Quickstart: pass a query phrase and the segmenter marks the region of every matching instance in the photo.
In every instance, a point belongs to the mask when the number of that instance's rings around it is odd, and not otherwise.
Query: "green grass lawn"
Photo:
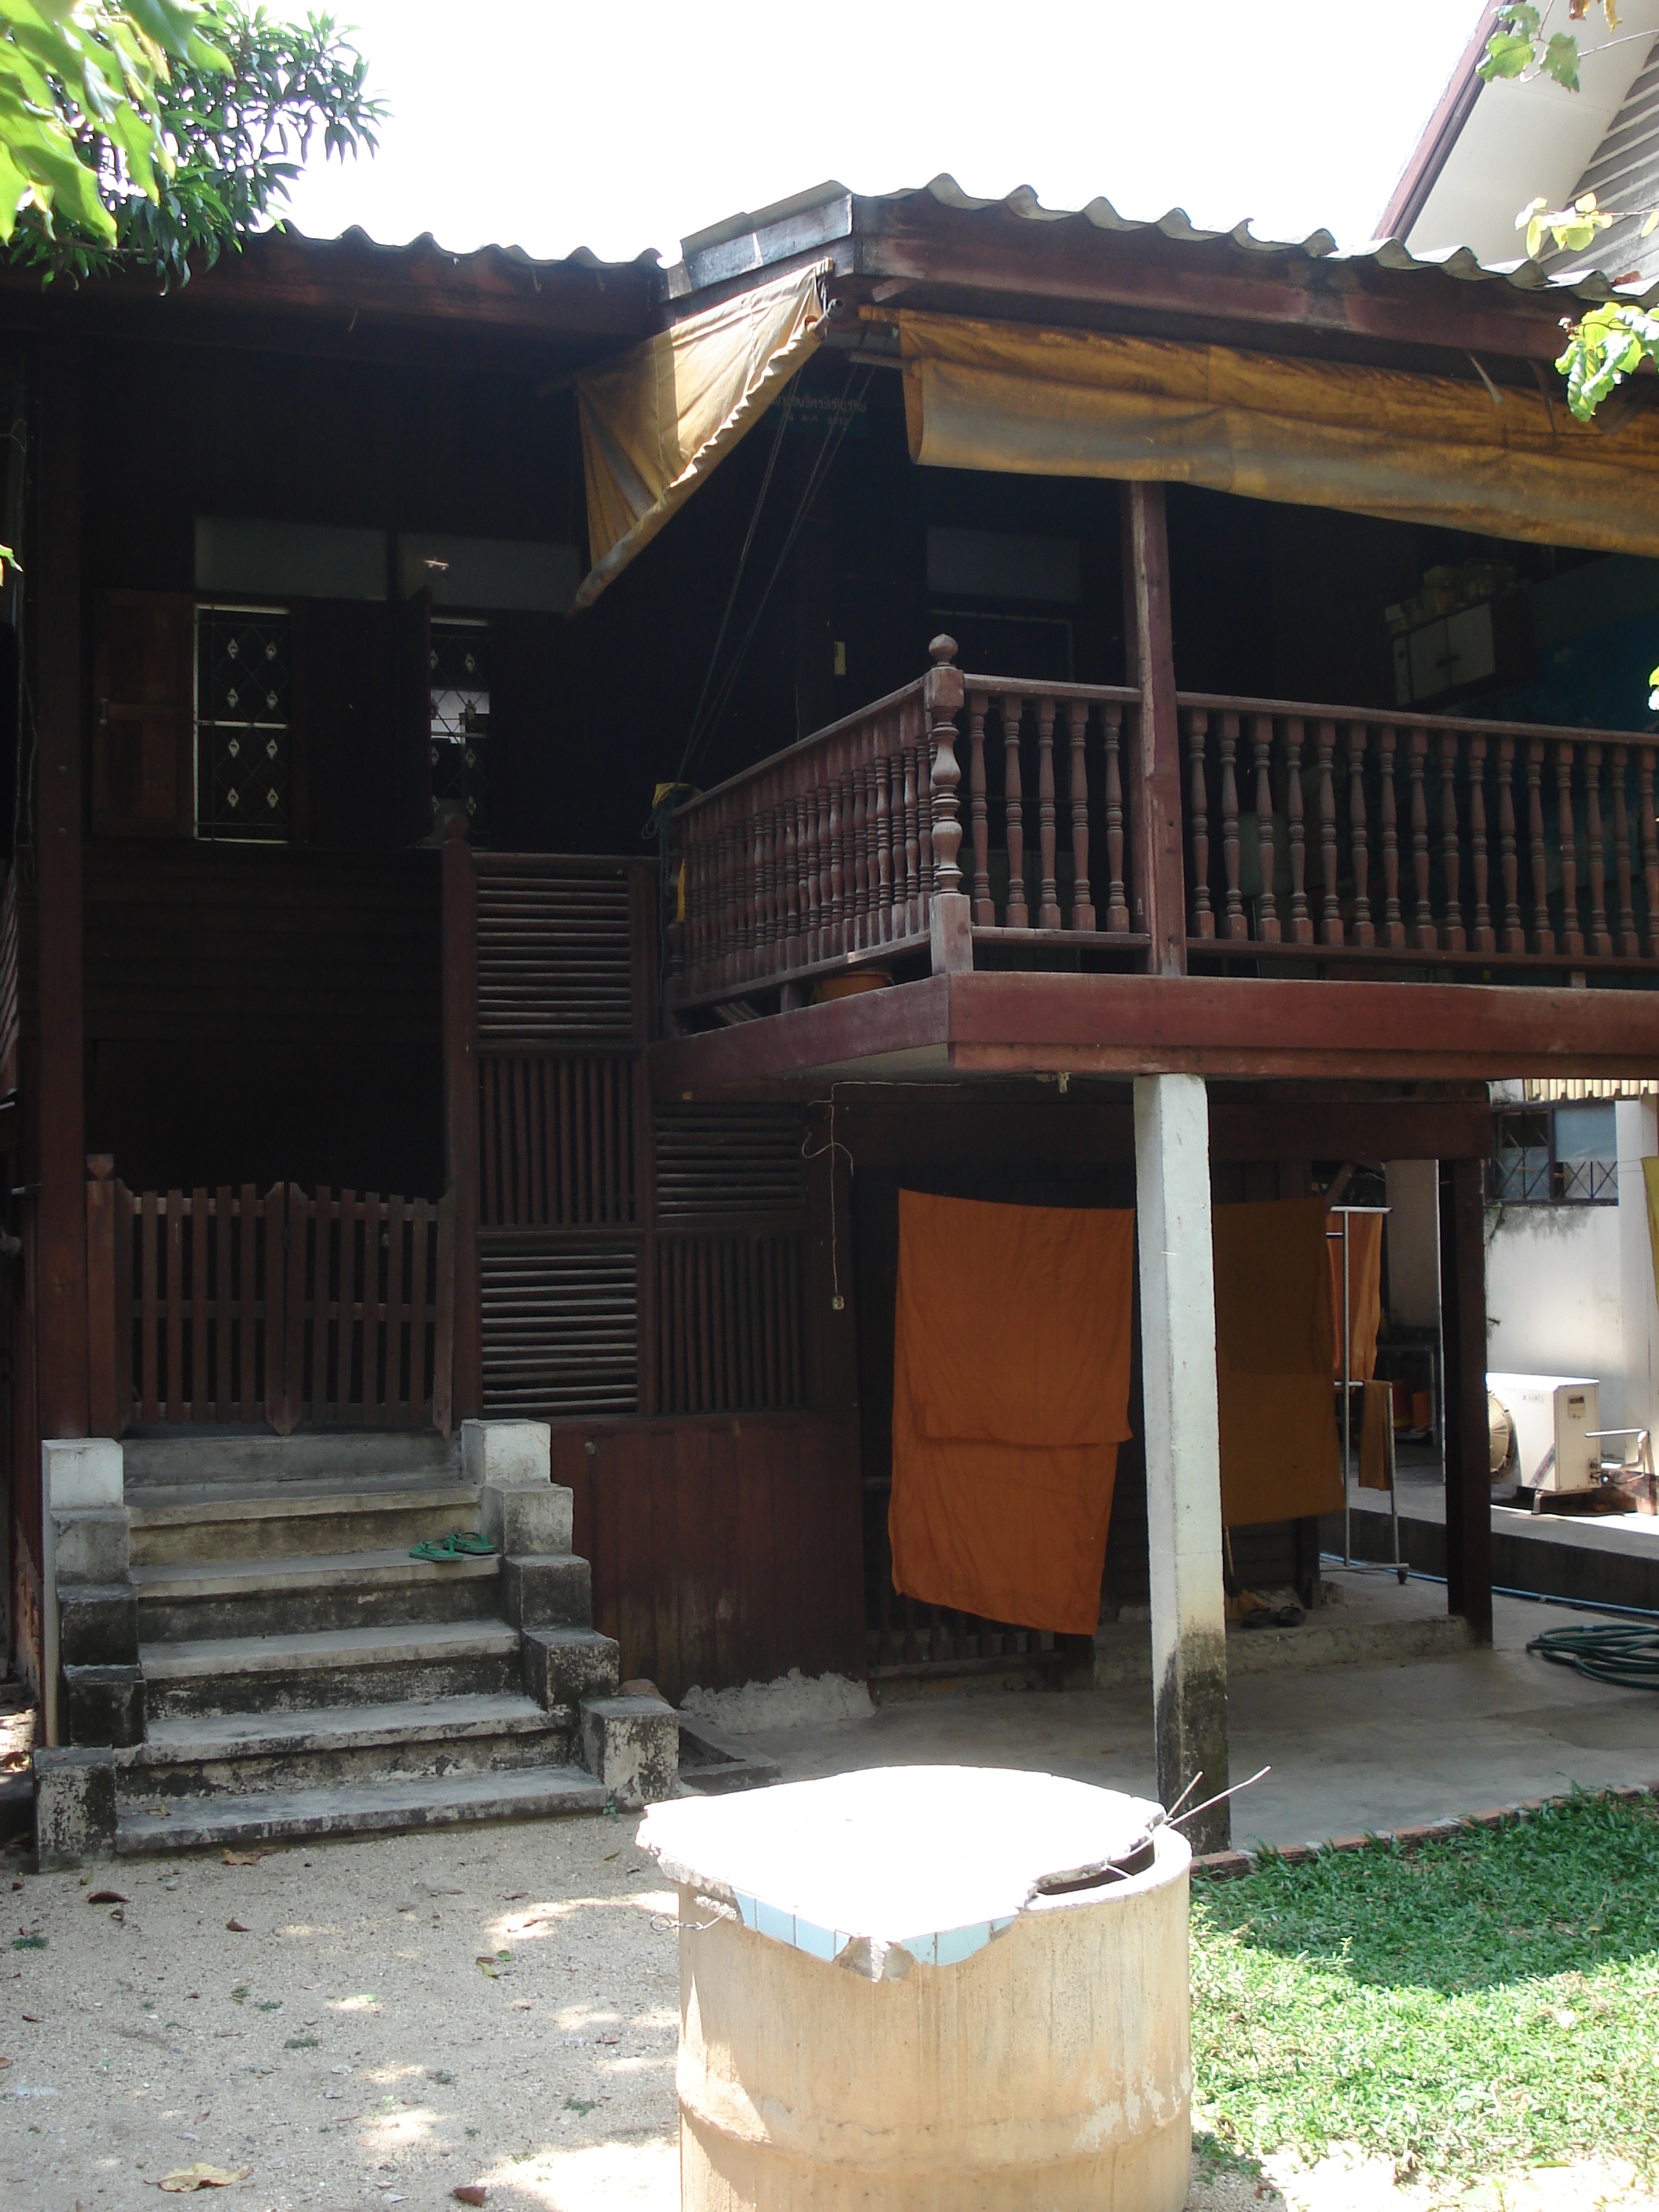
[[[1650,2175],[1659,2170],[1659,1814],[1654,1805],[1577,1797],[1498,1832],[1469,1830],[1408,1855],[1386,1844],[1292,1865],[1266,1856],[1247,1878],[1194,1885],[1192,1934],[1194,2118],[1220,2154],[1252,2160],[1289,2148],[1316,2159],[1334,2142],[1351,2141],[1431,2175],[1464,2176],[1559,2161],[1583,2152],[1626,2159]]]

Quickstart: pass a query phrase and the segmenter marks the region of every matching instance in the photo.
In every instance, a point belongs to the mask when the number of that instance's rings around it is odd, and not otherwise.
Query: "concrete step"
[[[148,1565],[132,1568],[141,1644],[155,1645],[232,1638],[273,1637],[402,1624],[473,1621],[501,1617],[501,1560],[494,1556],[436,1563],[412,1559],[406,1547],[294,1558]]]
[[[303,1713],[255,1712],[169,1718],[153,1723],[146,1741],[117,1755],[118,1792],[124,1805],[141,1806],[180,1797],[318,1789],[394,1778],[532,1771],[576,1763],[578,1717],[574,1706],[548,1711],[523,1694],[505,1693],[336,1707]]]
[[[519,1632],[501,1620],[391,1625],[276,1635],[210,1638],[185,1643],[142,1643],[139,1649],[150,1723],[182,1716],[281,1711],[518,1692],[522,1687]]]
[[[123,1440],[124,1474],[130,1501],[134,1487],[212,1482],[331,1481],[342,1486],[379,1475],[429,1480],[459,1474],[459,1435],[447,1439],[433,1431],[302,1431],[286,1438],[259,1431],[192,1428],[128,1436]]]
[[[116,1847],[118,1856],[171,1853],[189,1848],[236,1846],[349,1834],[405,1831],[479,1821],[527,1819],[604,1809],[609,1794],[603,1784],[579,1768],[558,1765],[518,1773],[481,1773],[346,1783],[336,1787],[224,1795],[198,1800],[152,1801],[163,1808],[160,1814],[137,1803],[118,1810]]]
[[[477,1525],[477,1489],[443,1474],[432,1478],[378,1474],[345,1486],[337,1480],[295,1480],[286,1482],[199,1482],[142,1485],[127,1492],[133,1565],[276,1558],[402,1547]]]

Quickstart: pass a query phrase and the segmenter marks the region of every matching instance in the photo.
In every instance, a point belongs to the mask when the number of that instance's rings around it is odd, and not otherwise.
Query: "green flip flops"
[[[469,1558],[483,1558],[495,1555],[495,1547],[477,1531],[451,1531],[441,1539],[419,1542],[410,1547],[410,1556],[418,1559],[437,1563],[449,1563]]]

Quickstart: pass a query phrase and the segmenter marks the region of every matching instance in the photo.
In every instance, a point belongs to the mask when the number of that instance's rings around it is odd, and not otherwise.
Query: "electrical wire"
[[[1613,1684],[1659,1690],[1659,1628],[1623,1621],[1600,1625],[1565,1626],[1543,1632],[1529,1642],[1526,1650],[1555,1663],[1568,1666],[1592,1679]]]

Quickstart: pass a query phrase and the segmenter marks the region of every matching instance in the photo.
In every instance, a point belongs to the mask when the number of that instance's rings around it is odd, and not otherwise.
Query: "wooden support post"
[[[447,825],[441,852],[442,997],[447,1181],[453,1197],[454,1317],[453,1408],[454,1419],[475,1417],[482,1411],[482,1333],[477,1239],[479,1212],[479,1143],[477,1037],[477,890],[475,858],[458,819]]]
[[[1490,1644],[1492,1633],[1489,1431],[1486,1397],[1486,1326],[1481,1162],[1472,1159],[1442,1161],[1438,1169],[1445,1480],[1445,1523],[1449,1611],[1463,1616],[1481,1642]]]
[[[1204,1080],[1186,1074],[1136,1078],[1133,1085],[1144,1431],[1146,1474],[1156,1747],[1159,1796],[1168,1807],[1202,1775],[1192,1802],[1206,1801],[1228,1787],[1226,1661],[1207,1097]],[[1196,1853],[1226,1849],[1231,1838],[1229,1808],[1224,1802],[1185,1830]]]
[[[1130,750],[1129,799],[1133,874],[1132,927],[1150,939],[1149,970],[1160,975],[1185,972],[1185,896],[1182,846],[1180,738],[1177,716],[1164,488],[1161,484],[1133,483],[1121,485],[1123,565],[1128,683],[1140,691],[1140,703]]]
[[[117,1366],[117,1280],[113,1160],[108,1154],[88,1157],[86,1189],[88,1310],[88,1429],[93,1436],[115,1437],[122,1432],[118,1413]]]
[[[88,1433],[86,1155],[84,1128],[82,846],[82,699],[81,501],[82,427],[80,349],[76,340],[54,329],[43,337],[40,352],[40,426],[36,511],[40,519],[35,578],[38,749],[35,776],[40,1018],[39,1097],[33,1106],[40,1188],[37,1203],[37,1320],[40,1434],[43,1438],[77,1438]]]
[[[930,784],[934,879],[929,910],[932,971],[936,975],[969,972],[972,967],[971,905],[963,890],[957,857],[962,837],[957,793],[961,770],[955,754],[957,714],[962,710],[964,694],[962,673],[953,665],[957,647],[954,641],[941,635],[929,647],[933,664],[925,680],[925,708],[932,754]]]

